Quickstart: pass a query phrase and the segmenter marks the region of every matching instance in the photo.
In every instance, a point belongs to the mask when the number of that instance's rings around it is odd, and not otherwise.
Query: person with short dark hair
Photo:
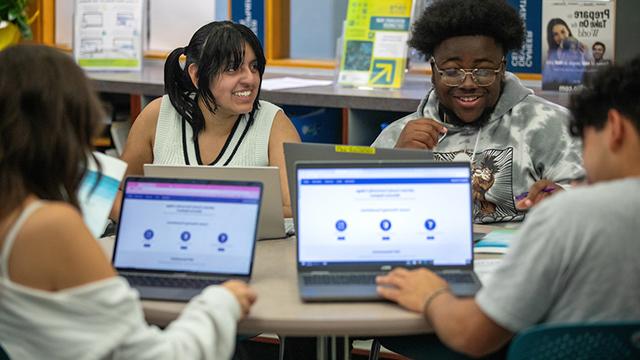
[[[224,359],[233,356],[237,321],[248,312],[257,296],[246,283],[235,280],[226,282],[220,286],[210,286],[187,304],[181,315],[163,331],[146,323],[138,292],[130,287],[124,278],[118,277],[102,249],[83,222],[77,193],[92,156],[92,141],[99,133],[104,116],[101,104],[84,73],[67,54],[46,46],[20,45],[0,50],[0,215],[0,342],[11,359]]]
[[[505,345],[514,334],[534,324],[640,320],[640,262],[636,259],[640,251],[640,223],[637,218],[640,213],[640,108],[637,97],[640,92],[640,56],[626,65],[604,68],[585,89],[571,97],[571,135],[582,138],[584,164],[590,185],[561,194],[535,207],[525,221],[498,268],[474,299],[460,299],[451,294],[444,280],[426,269],[416,270],[397,269],[377,279],[381,295],[413,311],[422,313],[445,345],[457,352],[475,356],[487,355]],[[414,358],[429,354],[420,344],[429,340],[412,337],[413,343],[408,340],[386,339],[385,346]]]
[[[293,124],[280,108],[259,98],[262,79],[265,70],[266,60],[262,47],[256,35],[246,26],[228,21],[216,21],[203,26],[195,32],[187,46],[174,49],[166,59],[164,71],[166,95],[151,102],[140,114],[132,126],[122,158],[128,163],[127,175],[141,175],[145,163],[178,165],[241,166],[279,166],[284,216],[291,216],[283,146],[283,142],[300,142],[300,138]],[[111,218],[117,218],[119,204],[117,200]],[[179,61],[182,55],[187,59],[183,67]]]
[[[567,131],[568,111],[562,107],[536,96],[513,75],[505,70],[507,53],[511,50],[519,49],[524,39],[524,29],[522,20],[513,8],[503,0],[440,0],[430,5],[414,25],[410,44],[430,58],[432,70],[432,89],[421,102],[416,112],[387,126],[372,144],[376,147],[416,148],[433,150],[435,159],[442,161],[460,160],[472,162],[473,172],[474,222],[522,221],[527,210],[545,198],[562,190],[567,184],[584,176],[584,171],[580,164],[580,143],[572,139]]]
[[[611,60],[607,59],[604,59],[604,55],[606,51],[606,47],[605,44],[599,41],[596,41],[592,46],[592,51],[593,61],[592,65],[603,66],[607,66],[612,64]]]

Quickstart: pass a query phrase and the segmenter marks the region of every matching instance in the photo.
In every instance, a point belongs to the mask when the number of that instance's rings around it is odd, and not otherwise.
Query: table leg
[[[284,360],[285,344],[286,340],[286,336],[282,336],[278,335],[279,341],[279,352],[278,359],[280,360]]]
[[[331,342],[330,346],[331,350],[331,360],[336,360],[337,358],[337,347],[336,336],[331,336],[330,340]]]
[[[344,336],[343,353],[344,357],[342,358],[345,360],[350,360],[350,356],[351,352],[350,353],[351,346],[349,336]]]
[[[316,356],[317,360],[327,360],[327,351],[326,353],[327,337],[325,336],[319,336],[317,337],[316,346]]]

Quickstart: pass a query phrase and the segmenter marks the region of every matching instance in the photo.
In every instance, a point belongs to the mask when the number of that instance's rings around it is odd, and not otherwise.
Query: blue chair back
[[[9,356],[8,355],[4,350],[1,344],[0,345],[0,360],[9,360]]]
[[[640,359],[640,322],[609,322],[605,323],[589,323],[535,326],[520,333],[512,342],[508,352],[508,360],[530,360],[543,359],[547,360],[562,359],[579,359],[583,360],[600,359]]]

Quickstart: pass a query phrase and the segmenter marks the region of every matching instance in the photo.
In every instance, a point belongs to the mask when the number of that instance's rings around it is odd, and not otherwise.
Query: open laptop
[[[472,296],[481,286],[473,270],[471,180],[469,163],[450,162],[446,163],[406,161],[371,161],[365,162],[300,162],[296,164],[297,180],[297,264],[301,299],[308,301],[343,300],[377,300],[375,276],[384,274],[396,267],[414,268],[425,267],[436,272],[448,281],[453,293],[460,296]]]
[[[352,160],[356,161],[367,160],[433,160],[433,155],[432,151],[411,149],[397,149],[377,148],[366,146],[340,145],[332,144],[308,143],[284,143],[284,150],[291,203],[294,219],[296,215],[295,203],[296,195],[296,180],[295,163],[298,161],[331,161],[338,160],[343,161]]]
[[[170,165],[144,164],[144,176],[179,178],[228,180],[243,181],[258,181],[264,183],[264,188],[269,190],[264,193],[261,207],[258,234],[258,239],[273,239],[286,237],[286,231],[283,216],[283,210],[279,171],[277,167],[224,167],[202,166]]]
[[[208,285],[220,283],[233,278],[248,281],[251,275],[262,191],[262,184],[258,182],[225,181],[130,177],[124,183],[120,216],[115,241],[112,263],[119,274],[127,279],[131,285],[139,291],[141,298],[186,301],[198,294]]]

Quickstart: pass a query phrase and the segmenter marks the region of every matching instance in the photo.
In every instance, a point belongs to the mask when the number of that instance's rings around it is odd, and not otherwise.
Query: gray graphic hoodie
[[[515,209],[515,196],[527,191],[534,182],[541,179],[547,179],[562,184],[584,177],[580,141],[569,136],[569,112],[565,108],[534,95],[532,90],[524,87],[515,75],[507,72],[503,91],[488,121],[480,127],[468,125],[458,126],[443,122],[438,111],[438,100],[435,91],[431,90],[421,102],[416,112],[394,122],[385,128],[371,146],[383,148],[393,148],[402,130],[408,121],[424,117],[437,120],[448,128],[447,134],[434,149],[434,158],[438,161],[472,161],[472,177],[474,212],[474,222],[481,223],[522,220],[525,214]]]

